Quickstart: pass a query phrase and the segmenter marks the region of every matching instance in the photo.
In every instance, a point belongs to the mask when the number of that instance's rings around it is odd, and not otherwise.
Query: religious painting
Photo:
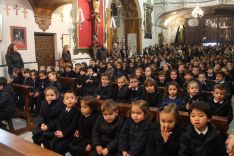
[[[151,15],[153,10],[153,6],[152,5],[148,3],[144,3],[144,28],[145,36],[143,37],[147,38],[152,39],[152,19]]]
[[[206,28],[211,28],[216,29],[218,26],[218,19],[216,18],[208,18],[206,19],[205,20],[205,24]]]
[[[11,37],[11,43],[17,44],[16,45],[19,50],[26,50],[27,48],[27,40],[26,27],[22,27],[12,26],[10,27]]]
[[[2,14],[0,14],[0,41],[2,41]]]
[[[84,0],[78,0],[78,8],[77,6],[78,13],[77,18],[78,23],[77,27],[78,37],[78,49],[85,49],[96,46],[98,44],[103,44],[104,42],[104,0],[92,0],[88,1]]]

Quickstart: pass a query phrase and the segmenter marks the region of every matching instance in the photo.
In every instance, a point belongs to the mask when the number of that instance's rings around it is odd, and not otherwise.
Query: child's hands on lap
[[[86,151],[89,152],[92,150],[92,146],[89,144],[87,145],[86,146]]]
[[[109,152],[107,148],[103,149],[102,152],[103,156],[107,156]]]
[[[96,146],[96,150],[98,154],[98,155],[102,155],[103,147],[101,146]]]
[[[122,154],[124,156],[131,156],[125,151],[123,151]]]
[[[46,126],[43,122],[41,125],[41,130],[43,131],[47,131],[48,129],[47,124]]]
[[[167,127],[161,126],[161,134],[163,138],[164,142],[167,142],[169,138],[169,136],[173,133],[167,130],[169,129],[165,128]]]
[[[63,135],[62,131],[58,130],[55,132],[54,131],[54,135],[59,138],[62,138],[63,136]]]
[[[80,135],[79,130],[76,130],[74,134],[74,137],[79,137]]]

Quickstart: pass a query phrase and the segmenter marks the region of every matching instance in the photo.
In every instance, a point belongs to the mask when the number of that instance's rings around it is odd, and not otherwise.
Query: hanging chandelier
[[[200,18],[204,16],[204,13],[202,9],[197,5],[193,10],[192,13],[193,18],[196,18],[194,19],[199,18]]]

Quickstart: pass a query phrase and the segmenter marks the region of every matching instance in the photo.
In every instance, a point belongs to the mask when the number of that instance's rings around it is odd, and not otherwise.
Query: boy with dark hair
[[[147,102],[149,107],[157,107],[159,106],[159,102],[161,99],[161,97],[158,91],[155,80],[151,78],[149,78],[145,80],[144,84],[145,90],[143,92],[142,99],[146,101]]]
[[[221,72],[217,72],[216,75],[215,80],[215,84],[221,84],[225,87],[226,91],[226,92],[230,94],[231,92],[231,84],[226,81],[225,80],[225,76],[226,76],[224,72],[220,71]]]
[[[107,73],[103,73],[101,76],[101,84],[98,86],[96,91],[97,99],[100,100],[112,99],[113,97],[113,88],[111,84],[110,83],[110,78],[108,74]]]
[[[93,128],[92,137],[92,142],[94,147],[95,147],[91,153],[90,152],[90,156],[95,156],[100,155],[107,156],[116,156],[118,153],[118,144],[119,134],[124,123],[123,119],[120,117],[118,115],[117,103],[111,99],[109,99],[104,102],[101,107],[102,115],[97,120]]]
[[[142,99],[143,88],[139,85],[139,81],[136,76],[137,75],[133,75],[129,76],[129,88],[128,86],[129,92],[129,101],[131,102],[137,100]]]
[[[210,123],[212,116],[211,110],[208,104],[204,102],[200,101],[191,105],[189,110],[190,122],[192,122],[188,125],[186,127],[180,138],[180,143],[179,156],[209,156],[207,155],[214,156],[226,156],[225,142],[222,137],[222,136],[215,126],[211,123]]]
[[[166,73],[165,71],[162,71],[158,72],[157,86],[158,85],[160,87],[166,87],[167,86]]]
[[[5,129],[6,127],[6,125],[1,122],[4,120],[6,120],[10,118],[14,115],[16,107],[15,106],[15,96],[13,88],[11,86],[7,85],[7,81],[6,78],[2,77],[0,77],[0,128]]]
[[[225,97],[226,93],[226,90],[224,86],[220,84],[216,84],[213,91],[213,98],[209,100],[209,104],[212,110],[213,114],[213,115],[225,117],[227,118],[229,124],[232,121],[233,117],[233,109],[230,101]]]

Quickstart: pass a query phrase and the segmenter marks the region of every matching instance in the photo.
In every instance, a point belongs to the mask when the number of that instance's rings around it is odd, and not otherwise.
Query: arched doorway
[[[127,46],[131,46],[132,50],[134,48],[138,53],[141,52],[142,48],[142,37],[141,32],[142,22],[142,18],[139,4],[138,0],[113,0],[108,2],[107,12],[107,16],[108,20],[107,21],[107,25],[110,25],[111,19],[111,11],[112,11],[111,7],[113,3],[119,3],[121,6],[122,10],[120,9],[120,14],[122,13],[121,11],[123,11],[123,19],[124,29],[120,26],[120,30],[124,31],[124,35],[122,37],[121,32],[114,34],[117,33],[109,26],[107,26],[107,46],[110,51],[112,47],[112,43],[115,41],[119,41]],[[128,41],[132,41],[135,40],[134,44]],[[121,7],[119,5],[118,8],[120,8]],[[118,36],[113,36],[116,35]]]

